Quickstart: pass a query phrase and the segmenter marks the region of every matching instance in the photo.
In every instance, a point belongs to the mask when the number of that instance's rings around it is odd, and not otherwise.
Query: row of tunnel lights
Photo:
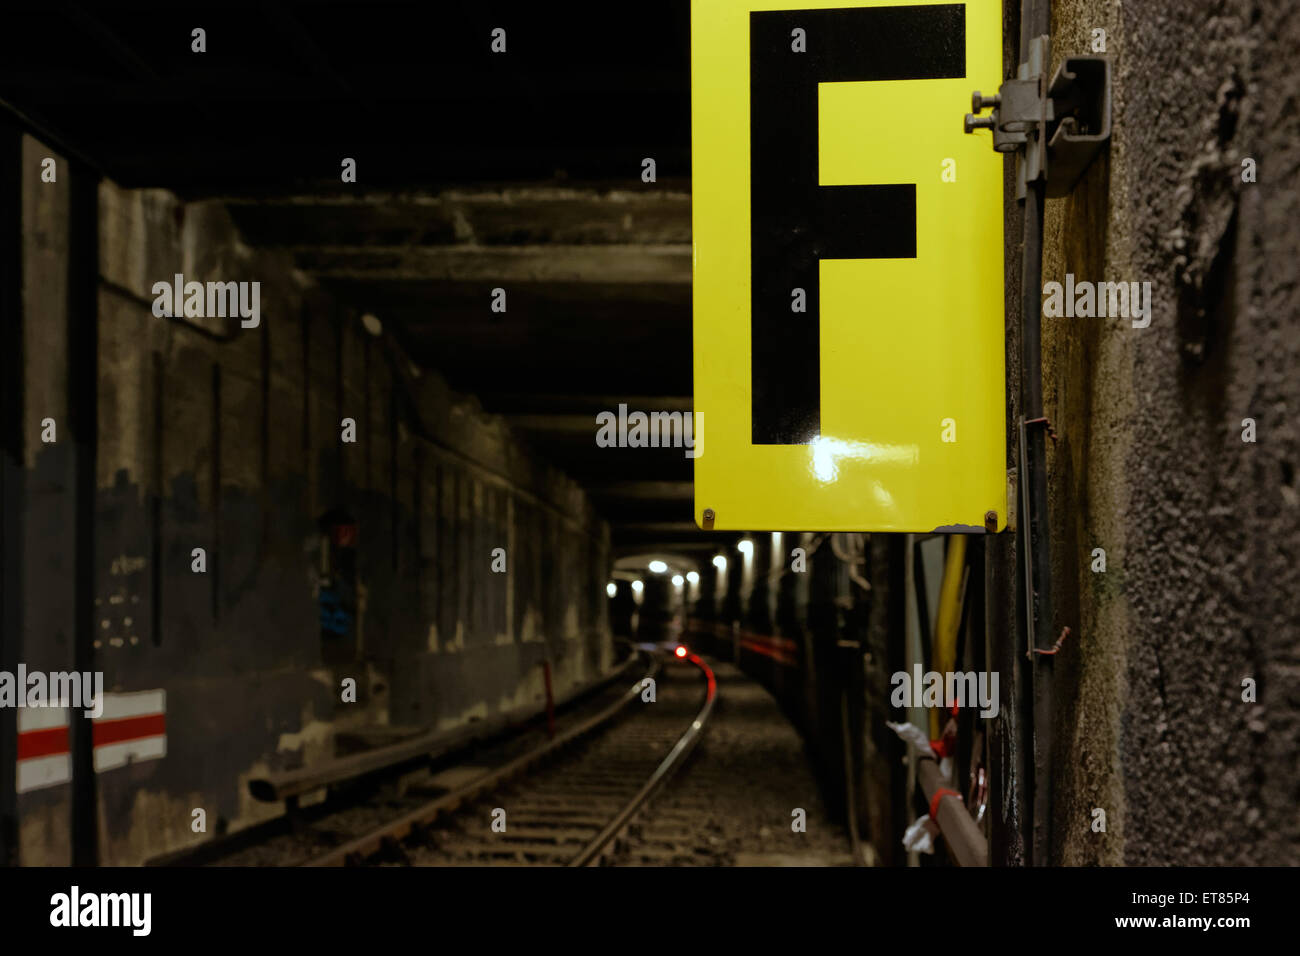
[[[697,584],[699,580],[698,572],[691,570],[684,575],[676,574],[672,577],[672,584],[677,588],[683,587],[685,583]],[[651,561],[648,566],[650,573],[659,574],[665,573],[668,569],[667,563],[657,559]],[[737,546],[738,550],[748,558],[752,554],[754,545],[750,539],[742,539]],[[727,558],[722,554],[717,554],[712,560],[713,565],[717,568],[720,574],[725,573],[727,566]],[[639,596],[644,588],[644,582],[639,579],[632,581],[631,586],[634,593]],[[611,580],[607,585],[606,590],[608,597],[613,598],[617,591],[616,584]]]

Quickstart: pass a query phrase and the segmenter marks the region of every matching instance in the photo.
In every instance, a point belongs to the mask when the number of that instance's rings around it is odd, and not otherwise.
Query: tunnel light
[[[737,546],[739,551],[748,557],[748,556],[752,555],[754,546],[752,541],[748,539],[743,539]]]
[[[611,581],[612,582],[607,583],[606,592],[609,598],[614,598],[617,591],[617,587],[615,583]]]
[[[651,572],[656,574],[665,572],[667,569],[667,564],[660,560],[653,560],[649,563],[648,567]]]
[[[674,586],[679,588],[683,586],[685,580],[683,576],[679,574],[677,574],[672,577],[672,582]]]
[[[377,337],[382,335],[382,324],[378,318],[372,314],[367,313],[363,315],[361,321],[366,331],[371,335]]]
[[[713,565],[717,568],[720,573],[725,573],[727,566],[727,558],[723,555],[720,554],[715,556],[712,560]]]
[[[686,580],[691,584],[694,585],[698,583],[700,579],[698,572],[694,571],[689,571],[686,576]]]
[[[634,593],[639,596],[642,592],[644,588],[644,583],[639,579],[632,582],[631,586]]]

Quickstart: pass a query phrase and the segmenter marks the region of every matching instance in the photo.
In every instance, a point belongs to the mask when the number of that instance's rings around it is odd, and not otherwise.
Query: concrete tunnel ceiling
[[[686,411],[692,404],[688,5],[681,1],[613,36],[604,18],[559,16],[544,8],[510,13],[507,57],[494,57],[489,47],[492,13],[419,3],[265,3],[246,10],[144,2],[108,9],[72,4],[66,12],[35,2],[13,5],[1,45],[9,86],[1,91],[46,138],[127,188],[169,188],[188,201],[222,203],[251,247],[286,252],[304,274],[397,337],[414,358],[506,419],[523,441],[584,486],[611,527],[614,554],[675,554],[702,561],[736,536],[701,532],[692,520],[692,464],[678,448],[597,448],[595,415],[605,410]],[[193,56],[187,39],[196,23],[207,31],[207,53]],[[342,158],[356,159],[357,183],[340,182]],[[506,312],[490,310],[495,288],[506,289]],[[641,181],[644,158],[656,160],[656,182]],[[489,77],[466,86],[463,76]]]

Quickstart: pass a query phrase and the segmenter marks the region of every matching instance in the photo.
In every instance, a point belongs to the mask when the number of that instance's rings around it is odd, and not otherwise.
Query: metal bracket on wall
[[[1018,466],[1017,473],[1020,496],[1019,506],[1020,510],[1019,528],[1020,534],[1020,545],[1023,551],[1022,560],[1025,592],[1027,603],[1025,618],[1027,645],[1027,656],[1032,659],[1032,651],[1036,647],[1035,624],[1033,612],[1028,605],[1032,603],[1030,599],[1034,592],[1033,570],[1033,541],[1030,524],[1028,517],[1031,513],[1030,491],[1028,483],[1025,478],[1028,474],[1026,430],[1026,422],[1022,417],[1019,422],[1018,451]]]
[[[1102,56],[1065,57],[1050,82],[1046,82],[1046,66],[1050,61],[1050,39],[1041,35],[1031,42],[1028,61],[1019,65],[1016,78],[1003,83],[995,96],[984,96],[977,90],[972,95],[972,113],[965,114],[964,131],[968,134],[979,128],[992,130],[994,149],[999,152],[1017,152],[1017,199],[1024,199],[1027,184],[1041,179],[1045,182],[1047,198],[1058,198],[1069,194],[1104,144],[1109,141],[1111,130],[1111,74],[1109,58]],[[977,115],[991,108],[989,116]]]
[[[1019,419],[1018,461],[1017,477],[1028,474],[1027,451],[1027,432],[1030,426],[1039,426],[1054,442],[1057,438],[1046,416],[1033,419]],[[1020,543],[1025,555],[1024,568],[1026,595],[1034,594],[1033,568],[1035,547],[1030,522],[1026,519],[1020,526]],[[1026,613],[1027,658],[1033,660],[1036,653],[1054,655],[1069,632],[1068,626],[1052,650],[1037,649],[1034,614]],[[1030,491],[1027,482],[1017,480],[1021,513],[1027,517],[1031,512]]]

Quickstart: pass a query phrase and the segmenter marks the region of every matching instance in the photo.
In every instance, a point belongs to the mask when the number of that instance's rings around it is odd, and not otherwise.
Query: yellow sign
[[[694,276],[694,403],[709,432],[695,464],[695,517],[701,527],[742,530],[982,531],[1006,524],[1002,157],[991,149],[987,130],[966,136],[961,126],[974,89],[996,91],[1001,79],[1001,0],[943,3],[867,0],[814,4],[744,0],[695,0],[692,11],[692,97]]]

